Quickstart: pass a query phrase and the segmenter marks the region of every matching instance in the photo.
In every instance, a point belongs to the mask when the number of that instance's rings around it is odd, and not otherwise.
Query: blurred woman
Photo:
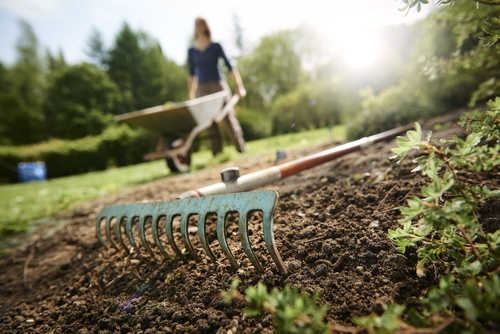
[[[247,94],[240,75],[238,71],[229,61],[221,45],[211,40],[211,31],[205,19],[198,17],[195,22],[194,45],[188,49],[188,61],[189,69],[188,88],[189,98],[191,99],[215,93],[221,91],[225,91],[228,93],[226,102],[231,98],[231,92],[229,87],[220,72],[219,65],[219,59],[222,59],[229,72],[230,72],[236,86],[236,93],[243,99]],[[236,117],[234,109],[231,109],[223,121],[229,127],[231,138],[238,152],[242,153],[246,152],[246,147],[241,127],[239,122]],[[211,149],[214,156],[222,152],[222,137],[218,125],[214,122],[208,130]]]

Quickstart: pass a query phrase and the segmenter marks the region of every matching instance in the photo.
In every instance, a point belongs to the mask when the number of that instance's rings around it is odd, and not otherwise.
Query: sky
[[[222,0],[24,0],[0,0],[0,61],[7,65],[13,64],[16,54],[15,45],[20,33],[18,20],[23,19],[31,25],[41,45],[55,54],[61,50],[68,63],[73,64],[89,60],[85,52],[92,30],[96,29],[100,31],[107,47],[111,47],[117,34],[126,22],[134,31],[143,30],[159,41],[165,56],[181,65],[185,62],[190,40],[193,33],[195,17],[201,16],[205,18],[211,27],[213,40],[222,43],[230,57],[234,48],[234,18],[237,17],[242,28],[245,45],[251,47],[257,44],[262,37],[277,31],[296,28],[301,25],[307,25],[329,40],[333,49],[345,48],[353,54],[357,53],[352,42],[353,38],[359,36],[368,41],[374,29],[388,25],[409,24],[424,18],[432,8],[428,4],[421,13],[413,11],[406,15],[398,10],[401,5],[401,0]]]

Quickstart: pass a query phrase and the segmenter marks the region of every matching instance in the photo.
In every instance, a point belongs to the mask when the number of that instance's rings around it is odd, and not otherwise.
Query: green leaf
[[[419,328],[425,327],[429,327],[431,324],[426,318],[425,316],[415,309],[413,308],[412,308],[408,310],[408,315],[407,313],[408,318],[407,322],[411,325],[415,327],[421,327]]]
[[[256,317],[260,315],[261,313],[261,311],[256,309],[246,309],[244,312],[245,316],[250,317]]]
[[[420,124],[419,123],[415,123],[415,131],[411,130],[407,132],[407,136],[410,142],[414,144],[421,142],[422,133]]]

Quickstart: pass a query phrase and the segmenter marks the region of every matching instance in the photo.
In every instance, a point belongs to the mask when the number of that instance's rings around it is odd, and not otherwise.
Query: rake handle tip
[[[187,191],[178,196],[176,199],[183,199],[194,198],[198,198],[202,197],[202,194],[195,190],[191,190]]]

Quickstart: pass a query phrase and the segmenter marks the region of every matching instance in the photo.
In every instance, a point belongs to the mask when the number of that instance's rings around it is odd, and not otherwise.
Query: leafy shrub
[[[324,127],[330,125],[340,124],[341,116],[340,110],[348,105],[341,105],[346,98],[342,89],[330,81],[324,80],[322,81],[310,82],[302,85],[290,93],[278,97],[273,106],[272,120],[273,122],[273,134],[278,134],[289,133],[293,128],[293,131],[298,131]]]
[[[108,163],[119,167],[139,163],[143,161],[142,157],[146,153],[151,152],[155,147],[158,136],[155,134],[143,129],[133,129],[125,124],[120,124],[122,125],[107,128],[100,137],[101,139],[101,150],[106,154]]]
[[[229,291],[221,293],[224,301],[229,303],[233,300],[244,300],[249,306],[245,311],[245,316],[252,317],[258,316],[266,312],[273,314],[275,326],[275,332],[287,334],[292,333],[315,334],[328,333],[329,329],[328,325],[324,324],[323,320],[328,307],[324,305],[319,307],[316,305],[319,295],[319,291],[317,291],[311,296],[306,293],[299,294],[298,289],[286,285],[282,291],[275,288],[268,292],[265,284],[259,282],[256,287],[250,287],[245,290],[245,297],[241,296],[236,289],[239,281],[235,278]]]
[[[249,141],[259,139],[265,138],[271,136],[272,130],[272,120],[270,115],[263,112],[259,110],[240,108],[237,112],[237,117],[239,121],[243,131],[245,140]]]
[[[363,111],[356,118],[349,120],[347,138],[353,140],[388,130],[398,126],[444,114],[456,108],[466,105],[471,97],[471,92],[476,88],[476,84],[468,77],[462,76],[457,76],[453,80],[441,79],[430,80],[421,78],[411,82],[403,81],[398,85],[389,87],[376,96],[370,88],[361,92],[363,99],[361,105]]]
[[[47,90],[47,96],[45,102],[44,110],[46,117],[47,130],[50,137],[72,140],[83,138],[89,135],[97,136],[105,130],[107,126],[113,122],[112,118],[117,109],[120,98],[118,87],[112,82],[107,73],[87,63],[83,63],[75,65],[66,66],[54,74]]]
[[[371,89],[366,89],[361,93],[363,97],[362,106],[363,112],[357,117],[349,122],[348,127],[347,137],[352,140],[388,130],[403,124],[406,124],[422,118],[437,114],[437,107],[434,103],[430,101],[422,90],[415,88],[408,82],[403,82],[398,85],[389,87],[378,95],[375,95]]]
[[[398,147],[393,149],[401,161],[405,159],[411,150],[418,150],[421,154],[413,161],[418,165],[413,171],[419,171],[428,177],[430,182],[421,189],[422,196],[415,196],[408,201],[408,206],[399,208],[404,218],[400,220],[402,228],[389,231],[389,236],[400,252],[404,253],[408,247],[416,247],[419,260],[415,270],[418,276],[425,276],[426,264],[439,261],[447,266],[445,275],[440,278],[439,285],[432,288],[422,302],[422,312],[408,310],[408,322],[425,326],[446,326],[450,332],[468,332],[481,333],[497,327],[500,316],[500,230],[483,228],[480,213],[481,206],[488,201],[500,197],[500,190],[491,190],[485,185],[475,184],[466,174],[495,170],[500,164],[500,97],[488,102],[490,110],[462,118],[461,123],[469,132],[465,139],[455,137],[451,140],[431,141],[431,134],[423,140],[420,125],[417,123],[414,131],[407,132],[407,138],[398,137]],[[356,320],[366,327],[388,330],[387,323],[396,324],[403,329],[401,311],[392,315],[386,313],[381,323],[381,317],[367,317]],[[397,328],[391,327],[391,331]]]
[[[122,166],[140,163],[144,154],[153,150],[158,136],[141,129],[131,129],[126,123],[107,128],[103,133],[97,136],[89,136],[73,141],[57,139],[29,146],[0,146],[0,158],[5,168],[0,169],[0,179],[4,182],[17,182],[17,174],[14,168],[19,162],[41,161],[45,162],[48,177],[52,178],[84,173],[91,171],[104,170],[111,164]]]

